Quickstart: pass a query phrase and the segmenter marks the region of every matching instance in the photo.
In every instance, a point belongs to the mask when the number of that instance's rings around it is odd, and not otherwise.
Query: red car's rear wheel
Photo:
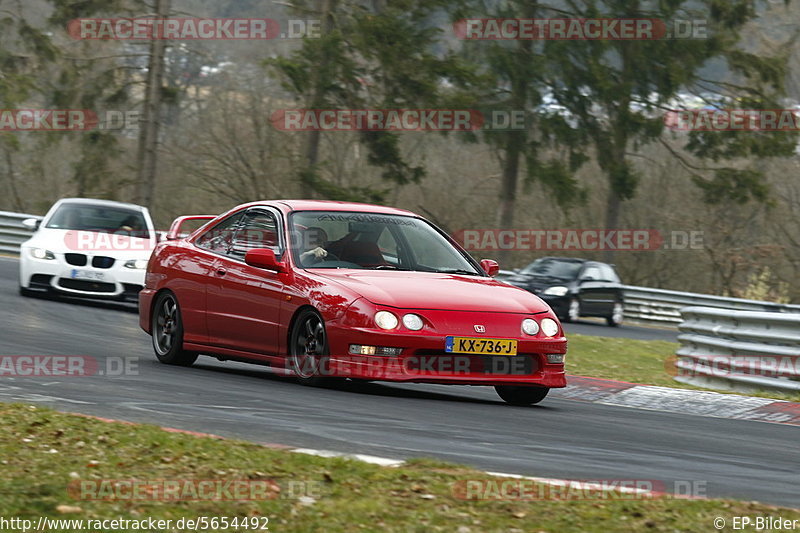
[[[198,356],[198,353],[183,351],[183,327],[179,305],[173,293],[165,292],[159,295],[153,307],[151,330],[153,346],[156,356],[160,362],[173,365],[188,366],[194,363]]]

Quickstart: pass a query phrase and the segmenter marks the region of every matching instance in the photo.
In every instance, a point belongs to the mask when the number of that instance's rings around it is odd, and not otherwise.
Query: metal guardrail
[[[698,306],[730,310],[776,312],[787,313],[800,313],[800,305],[790,305],[770,302],[677,291],[625,285],[623,286],[624,316],[627,320],[642,321],[672,327],[676,327],[682,322],[681,309],[690,306]],[[501,270],[498,275],[498,279],[502,280],[507,277],[513,276],[515,272],[507,270]]]
[[[728,310],[706,307],[687,307],[681,310],[683,320],[679,327],[680,334],[678,338],[680,343],[675,364],[677,381],[705,387],[744,390],[775,390],[795,392],[800,391],[800,313],[784,313]]]
[[[22,225],[22,221],[29,218],[35,218],[40,220],[44,217],[34,215],[0,211],[0,252],[19,255],[20,244],[29,239],[33,232]]]
[[[785,313],[800,313],[800,306],[761,301],[668,290],[634,286],[623,286],[624,318],[636,320],[675,326],[682,322],[681,309],[688,306],[698,306],[721,309],[748,311],[778,312]]]

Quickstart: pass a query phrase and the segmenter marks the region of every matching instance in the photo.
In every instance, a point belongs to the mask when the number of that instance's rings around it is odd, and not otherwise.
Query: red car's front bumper
[[[439,335],[415,335],[378,333],[367,329],[340,328],[328,326],[330,360],[320,374],[338,377],[382,381],[485,385],[513,384],[560,388],[566,386],[565,365],[547,363],[547,354],[566,354],[566,339],[562,337],[547,339],[518,340],[518,354],[513,356],[483,355],[472,355],[444,352],[445,338]],[[352,344],[382,347],[401,347],[400,355],[359,355],[349,353]]]

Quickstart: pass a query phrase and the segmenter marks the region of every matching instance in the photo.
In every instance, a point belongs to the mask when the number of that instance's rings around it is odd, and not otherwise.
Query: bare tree
[[[164,60],[167,42],[161,36],[153,34],[150,46],[143,115],[140,133],[137,161],[138,169],[137,183],[138,181],[137,202],[148,207],[152,206],[156,179],[162,91],[164,74]],[[164,18],[168,15],[170,8],[170,0],[156,0],[156,6],[155,13],[157,18]]]

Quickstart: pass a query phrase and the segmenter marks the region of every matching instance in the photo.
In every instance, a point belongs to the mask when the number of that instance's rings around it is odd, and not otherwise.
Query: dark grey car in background
[[[577,320],[581,317],[600,317],[605,318],[609,326],[619,326],[623,319],[623,295],[621,281],[612,265],[591,260],[561,257],[545,257],[536,260],[502,281],[527,290],[535,294],[548,303],[561,320],[569,322]]]

